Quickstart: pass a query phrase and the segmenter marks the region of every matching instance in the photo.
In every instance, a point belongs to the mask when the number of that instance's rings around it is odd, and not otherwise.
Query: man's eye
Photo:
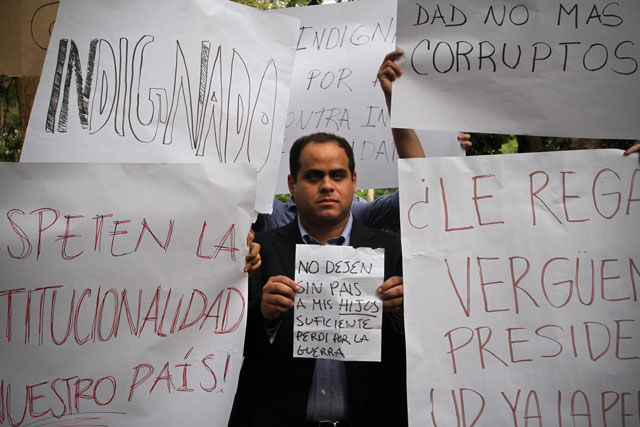
[[[336,181],[338,181],[342,180],[346,178],[346,173],[341,171],[339,172],[335,172],[331,173],[331,178]]]
[[[307,174],[307,179],[310,181],[317,181],[322,179],[322,174],[318,173],[311,173]]]

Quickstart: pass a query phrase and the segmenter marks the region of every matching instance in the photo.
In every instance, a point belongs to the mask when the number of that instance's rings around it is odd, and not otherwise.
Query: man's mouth
[[[318,201],[318,204],[323,205],[330,205],[338,203],[339,202],[335,199],[322,199]]]

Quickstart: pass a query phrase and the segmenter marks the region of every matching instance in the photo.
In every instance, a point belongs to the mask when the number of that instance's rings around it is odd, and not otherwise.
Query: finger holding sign
[[[624,152],[624,154],[625,156],[629,155],[633,153],[640,152],[640,139],[639,141],[635,141],[637,142],[631,147]]]
[[[403,50],[398,49],[386,55],[378,71],[377,76],[386,100],[388,108],[390,108],[391,95],[392,91],[392,84],[403,72],[400,66],[395,63],[395,60],[404,54]]]
[[[280,316],[294,306],[294,300],[296,293],[300,288],[298,284],[293,280],[285,276],[272,276],[263,287],[261,303],[261,312],[264,319],[268,322],[273,322],[279,319]]]
[[[471,138],[471,134],[467,133],[460,132],[457,137],[461,147],[465,150],[468,150],[472,145]]]
[[[402,314],[403,312],[404,293],[403,282],[403,278],[398,276],[393,276],[385,281],[378,289],[378,292],[383,302],[383,312]]]
[[[261,265],[260,244],[254,242],[254,234],[251,230],[247,237],[247,243],[249,246],[249,252],[245,258],[245,263],[244,272],[247,272],[249,276],[254,273]]]

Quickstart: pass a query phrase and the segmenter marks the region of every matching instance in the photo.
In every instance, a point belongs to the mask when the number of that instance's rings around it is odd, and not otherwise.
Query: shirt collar
[[[293,197],[289,197],[291,198],[285,203],[286,208],[291,211],[297,212],[297,207]]]
[[[352,228],[353,222],[353,218],[350,212],[349,214],[349,218],[347,223],[345,227],[340,236],[335,237],[327,241],[327,245],[346,246],[350,246],[350,236]],[[300,220],[299,215],[297,218],[299,229],[302,239],[305,244],[321,244],[317,239],[310,235]]]

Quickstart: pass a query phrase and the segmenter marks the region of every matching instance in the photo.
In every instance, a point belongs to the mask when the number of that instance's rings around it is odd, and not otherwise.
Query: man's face
[[[295,181],[291,175],[288,176],[289,189],[296,203],[300,218],[306,227],[313,226],[317,227],[345,225],[348,220],[351,203],[356,184],[356,174],[351,175],[347,155],[344,149],[339,146],[337,142],[329,142],[320,143],[311,142],[304,147],[300,155],[300,169]]]

